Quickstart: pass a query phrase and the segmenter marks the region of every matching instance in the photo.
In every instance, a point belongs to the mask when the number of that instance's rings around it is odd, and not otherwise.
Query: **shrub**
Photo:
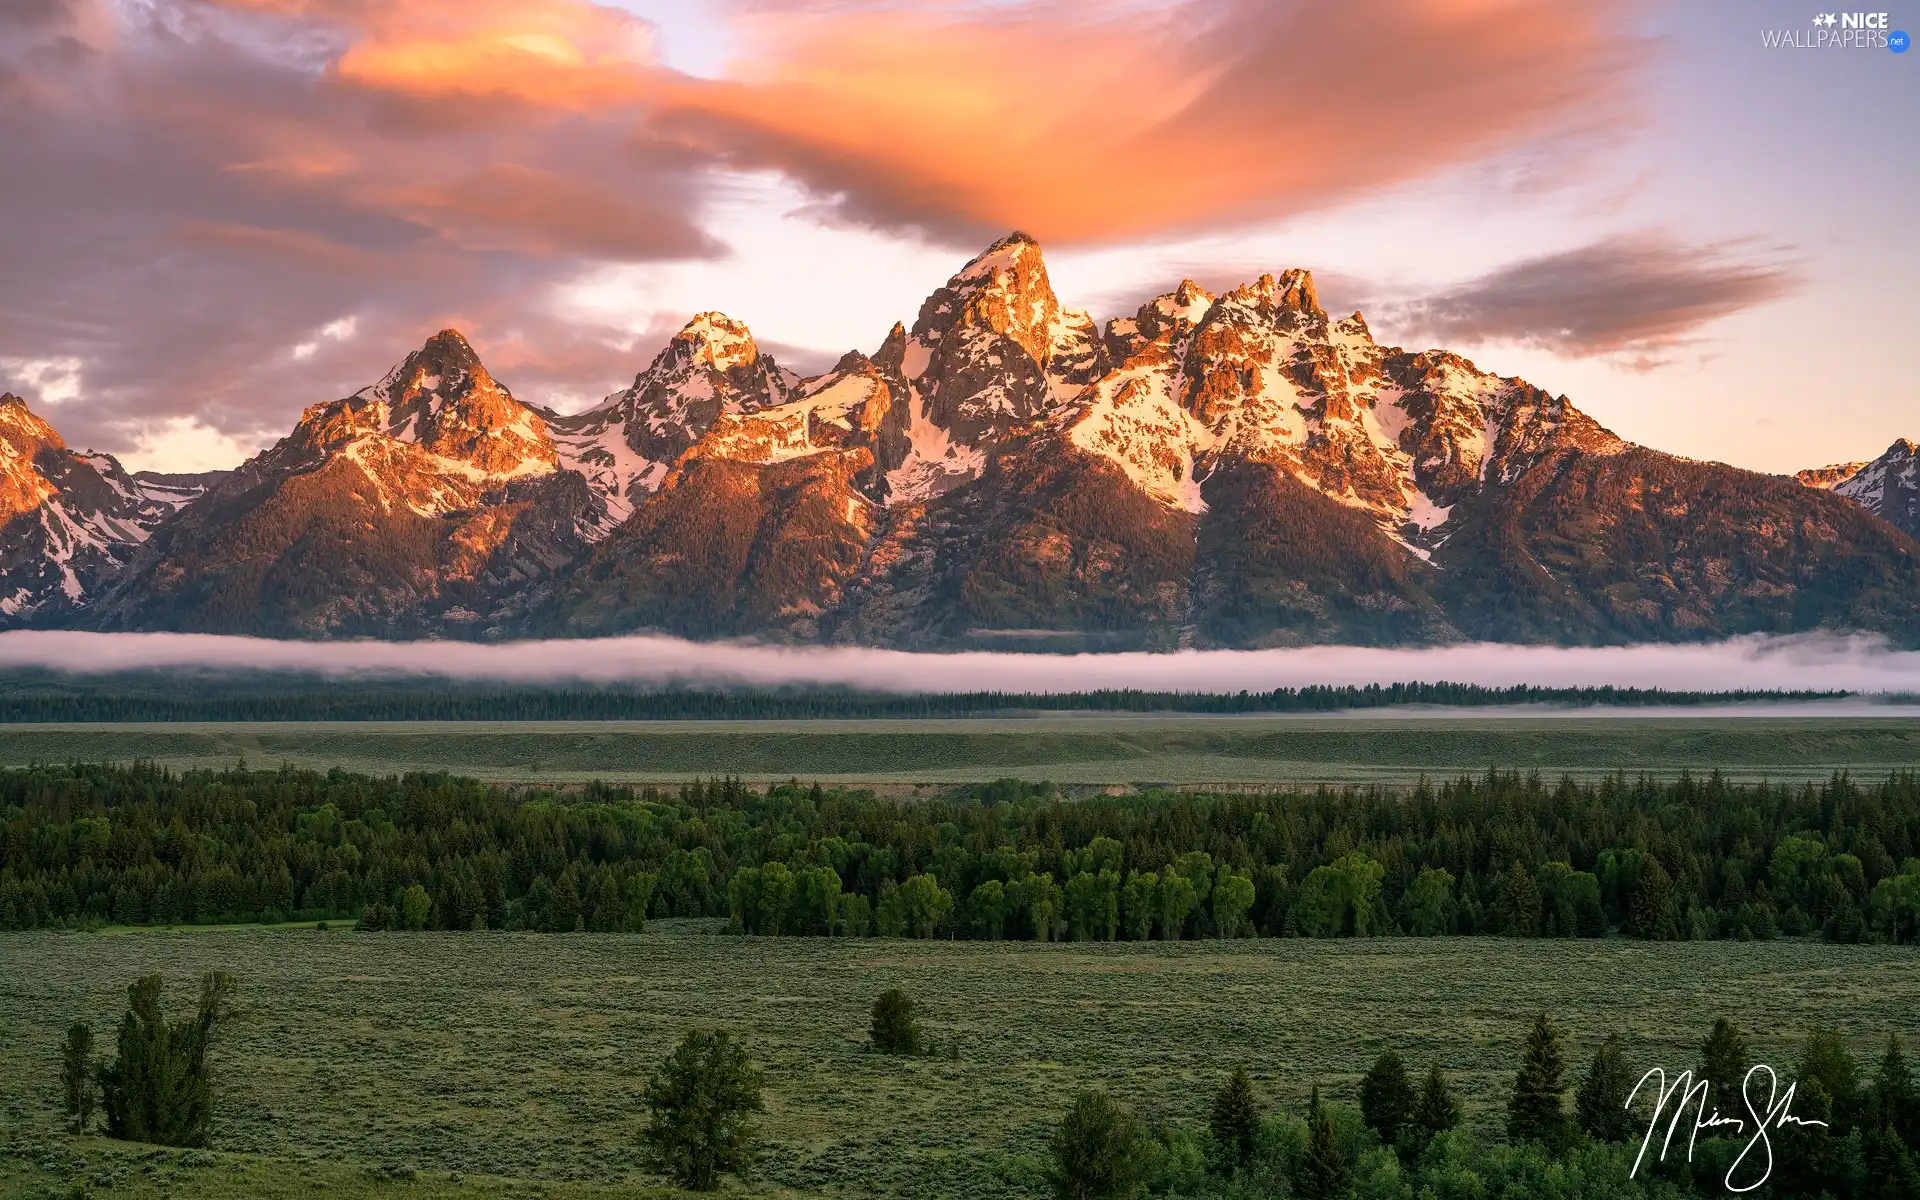
[[[898,1055],[911,1055],[919,1052],[921,1035],[912,1000],[900,989],[894,988],[881,992],[872,1005],[870,1034],[873,1046],[882,1053]]]

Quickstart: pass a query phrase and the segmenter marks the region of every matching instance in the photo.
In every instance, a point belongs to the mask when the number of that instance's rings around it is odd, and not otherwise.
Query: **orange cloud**
[[[353,86],[423,99],[510,98],[544,107],[591,111],[632,103],[645,94],[656,62],[651,25],[624,11],[578,0],[206,0],[220,8],[326,24],[347,33],[352,42],[330,67],[334,78]]]
[[[858,219],[967,236],[1019,226],[1047,240],[1117,240],[1302,210],[1417,177],[1591,116],[1619,99],[1627,66],[1616,0],[1570,5],[1538,0],[1345,0],[1338,4],[1194,0],[1150,9],[1041,3],[1014,8],[845,8],[760,16],[749,54],[731,80],[678,80],[653,120],[653,129],[744,166],[773,167],[796,176]]]

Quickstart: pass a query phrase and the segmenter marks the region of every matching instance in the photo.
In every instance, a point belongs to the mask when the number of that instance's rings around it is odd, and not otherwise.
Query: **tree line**
[[[1395,1049],[1385,1047],[1359,1081],[1351,1103],[1323,1099],[1317,1086],[1303,1114],[1264,1113],[1247,1071],[1237,1068],[1220,1084],[1200,1130],[1191,1122],[1150,1129],[1101,1090],[1079,1093],[1053,1135],[1047,1177],[1060,1200],[1123,1200],[1139,1196],[1246,1197],[1288,1195],[1306,1200],[1521,1196],[1536,1200],[1664,1200],[1738,1192],[1785,1200],[1909,1200],[1920,1195],[1920,1099],[1898,1038],[1890,1034],[1878,1062],[1863,1070],[1838,1033],[1818,1029],[1807,1038],[1798,1062],[1780,1071],[1779,1092],[1792,1087],[1791,1101],[1774,1110],[1763,1067],[1749,1054],[1744,1032],[1723,1017],[1702,1040],[1697,1062],[1667,1064],[1670,1077],[1689,1072],[1683,1086],[1665,1101],[1630,1066],[1618,1035],[1595,1046],[1578,1081],[1570,1077],[1569,1047],[1551,1017],[1541,1013],[1533,1021],[1503,1103],[1502,1140],[1488,1141],[1462,1126],[1462,1104],[1438,1062],[1417,1081]],[[1749,1150],[1761,1119],[1768,1125],[1766,1153]]]
[[[1837,699],[1849,694],[1835,691],[1680,691],[1618,687],[1562,688],[1517,685],[1500,689],[1448,682],[1321,686],[1226,693],[1128,690],[890,694],[827,688],[740,690],[447,686],[435,689],[365,683],[288,682],[272,677],[250,683],[114,677],[99,681],[37,676],[0,680],[0,722],[346,721],[351,720],[574,720],[947,718],[1038,711],[1161,712],[1229,714],[1339,711],[1415,705],[1483,707],[1521,704],[1644,707]]]
[[[1066,801],[1052,785],[1003,780],[913,802],[790,783],[757,790],[730,778],[656,787],[504,788],[437,773],[378,777],[335,770],[166,770],[150,765],[63,765],[0,770],[0,928],[343,919],[369,929],[636,931],[656,917],[725,917],[740,934],[1106,940],[1263,936],[1501,935],[1665,940],[1799,936],[1911,943],[1920,932],[1920,774],[1898,772],[1868,785],[1839,774],[1821,784],[1734,784],[1721,778],[1559,780],[1501,772],[1399,789],[1375,787],[1217,795],[1170,792]]]

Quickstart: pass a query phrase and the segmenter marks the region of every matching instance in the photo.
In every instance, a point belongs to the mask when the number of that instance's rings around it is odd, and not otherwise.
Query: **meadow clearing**
[[[1418,1070],[1437,1059],[1452,1076],[1474,1124],[1492,1133],[1532,1014],[1548,1010],[1566,1031],[1575,1064],[1608,1032],[1621,1032],[1633,1067],[1691,1065],[1712,1019],[1727,1015],[1748,1029],[1756,1056],[1786,1066],[1812,1026],[1835,1027],[1867,1058],[1891,1030],[1913,1045],[1920,1032],[1920,979],[1911,948],[1781,942],[1646,943],[1462,938],[1052,944],[732,937],[715,922],[656,922],[647,934],[371,933],[291,927],[0,934],[0,1195],[68,1195],[75,1180],[111,1196],[637,1196],[659,1184],[641,1168],[638,1096],[648,1069],[689,1026],[726,1026],[744,1035],[767,1074],[766,1159],[745,1192],[758,1195],[1040,1196],[1044,1139],[1075,1089],[1098,1083],[1154,1121],[1200,1125],[1212,1090],[1234,1064],[1248,1066],[1264,1103],[1300,1109],[1311,1086],[1350,1102],[1358,1075],[1384,1044],[1395,1044]],[[212,1150],[183,1152],[69,1137],[59,1131],[57,1064],[60,1033],[76,1017],[110,1031],[137,975],[164,971],[174,1006],[186,1006],[193,978],[216,967],[237,975],[242,1015],[217,1053],[222,1095]],[[887,986],[903,987],[921,1003],[938,1056],[901,1060],[866,1049],[867,1006]]]
[[[949,719],[709,721],[325,722],[22,724],[0,727],[0,763],[151,760],[172,767],[291,764],[377,773],[440,770],[501,782],[677,782],[691,775],[737,775],[755,783],[798,777],[830,784],[937,785],[1013,776],[1072,785],[1251,785],[1281,783],[1397,783],[1483,771],[1491,766],[1589,778],[1621,771],[1669,776],[1717,769],[1735,779],[1824,779],[1838,769],[1879,776],[1891,769],[1920,767],[1920,718],[1912,716],[1720,716],[1600,715],[1586,710],[1561,715],[1234,715],[1103,714]]]

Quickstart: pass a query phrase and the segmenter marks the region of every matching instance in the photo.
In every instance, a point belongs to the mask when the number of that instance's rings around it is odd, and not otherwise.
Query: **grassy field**
[[[1402,781],[1503,767],[1588,777],[1620,770],[1667,775],[1718,768],[1734,778],[1823,778],[1839,768],[1870,774],[1920,767],[1920,719],[1913,717],[1515,716],[1361,716],[1256,716],[1087,715],[955,720],[700,722],[489,722],[20,725],[0,728],[0,763],[145,758],[176,766],[280,763],[368,771],[447,770],[499,781],[680,780],[694,774],[736,774],[756,781],[794,776],[828,782],[936,784],[1014,776],[1088,785]]]
[[[1684,943],[1428,940],[1062,945],[731,938],[698,922],[643,935],[383,934],[284,929],[0,936],[0,1195],[64,1194],[75,1179],[93,1179],[97,1194],[141,1196],[635,1196],[651,1185],[634,1144],[646,1070],[689,1025],[721,1023],[743,1033],[768,1075],[767,1154],[754,1195],[1036,1196],[1044,1136],[1075,1088],[1101,1083],[1156,1121],[1198,1123],[1221,1075],[1238,1062],[1250,1067],[1265,1101],[1298,1109],[1312,1085],[1351,1101],[1358,1073],[1388,1039],[1419,1069],[1440,1060],[1484,1126],[1503,1099],[1531,1013],[1545,1008],[1567,1029],[1577,1063],[1606,1032],[1623,1033],[1633,1067],[1690,1064],[1713,1017],[1726,1014],[1748,1028],[1756,1055],[1786,1065],[1810,1026],[1833,1025],[1870,1054],[1890,1030],[1920,1036],[1920,978],[1912,949],[1791,943]],[[165,1152],[57,1132],[57,1046],[64,1024],[80,1016],[109,1031],[135,976],[164,970],[180,1006],[197,972],[218,967],[237,974],[243,1014],[218,1055],[224,1084],[214,1152]],[[934,1041],[958,1057],[891,1060],[865,1050],[867,1006],[888,985],[904,986],[924,1006]]]

